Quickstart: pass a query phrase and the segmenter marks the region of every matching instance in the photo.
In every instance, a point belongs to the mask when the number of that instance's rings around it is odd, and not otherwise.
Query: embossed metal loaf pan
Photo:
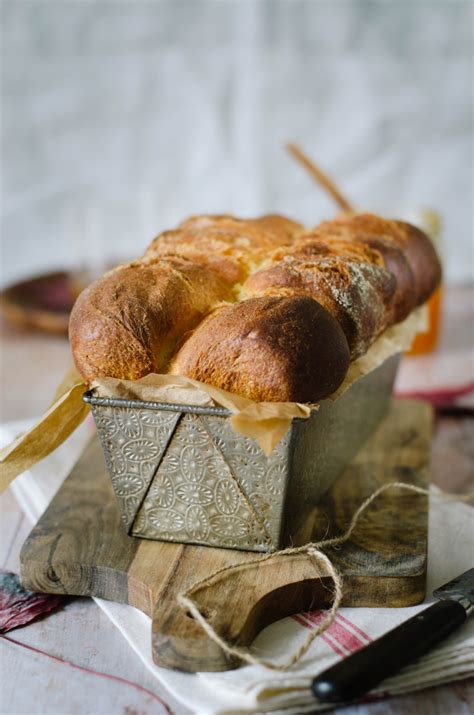
[[[91,406],[124,525],[130,535],[143,538],[266,552],[272,544],[280,548],[309,540],[307,528],[313,508],[374,430],[388,409],[399,357],[395,354],[379,367],[355,382],[336,401],[324,400],[308,419],[294,419],[289,430],[267,458],[256,441],[234,432],[229,421],[230,412],[223,408],[161,403],[97,397],[91,390],[83,397]]]

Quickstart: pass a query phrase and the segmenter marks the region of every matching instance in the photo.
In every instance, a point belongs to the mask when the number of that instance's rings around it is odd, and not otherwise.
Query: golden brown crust
[[[232,236],[228,234],[218,235],[203,228],[184,228],[162,233],[154,240],[146,252],[145,257],[159,258],[169,256],[181,256],[218,273],[221,278],[231,286],[244,280],[248,272],[245,259],[246,253],[233,247]]]
[[[418,297],[415,290],[415,279],[408,261],[402,249],[393,238],[365,233],[359,229],[354,229],[349,223],[343,224],[336,221],[323,224],[311,232],[312,241],[319,236],[328,253],[343,255],[354,259],[384,267],[393,274],[396,280],[394,293],[390,302],[387,306],[389,323],[396,323],[404,320],[417,304]],[[306,242],[307,231],[296,243],[300,243],[304,239]]]
[[[395,277],[395,289],[393,297],[389,307],[389,323],[398,323],[405,319],[418,304],[418,298],[415,288],[415,278],[411,267],[403,251],[392,239],[381,237],[374,237],[358,234],[357,240],[362,242],[374,249],[378,251],[383,258],[385,266]]]
[[[193,327],[214,304],[228,297],[228,289],[215,273],[183,259],[170,258],[155,262],[139,262],[120,267],[110,272],[94,283],[80,295],[71,314],[69,335],[76,366],[85,379],[90,380],[101,377],[115,377],[123,379],[137,379],[151,372],[158,372],[163,369],[182,334]]]
[[[295,234],[304,228],[301,224],[278,214],[271,214],[251,219],[240,219],[230,215],[202,215],[189,217],[179,225],[179,229],[200,229],[222,231],[233,231],[238,235],[251,237],[253,249],[258,248],[269,248],[289,244]]]
[[[337,321],[313,299],[301,296],[288,298],[259,298],[246,300],[218,310],[201,322],[176,355],[170,367],[170,373],[182,375],[243,395],[251,399],[267,401],[297,401],[314,402],[332,393],[342,382],[349,365],[349,350],[343,333]]]
[[[322,229],[332,230],[339,228],[345,228],[353,239],[359,234],[363,240],[372,239],[382,239],[401,249],[414,277],[415,304],[420,305],[426,301],[437,287],[441,279],[441,265],[431,240],[421,231],[410,224],[400,221],[386,219],[369,213],[359,213],[340,217],[335,220],[321,224]]]
[[[343,259],[349,259],[361,263],[366,263],[373,264],[385,269],[385,262],[383,257],[379,251],[364,243],[354,240],[348,240],[345,236],[330,232],[323,231],[317,228],[302,232],[297,235],[290,251],[291,255],[309,258],[334,257],[339,257]],[[281,258],[285,258],[285,253],[281,249],[280,254]],[[275,252],[273,258],[277,258],[279,254]]]
[[[264,216],[256,219],[243,220],[225,216],[194,216],[181,223],[177,230],[164,232],[155,238],[145,253],[145,257],[181,256],[207,267],[214,271],[231,286],[243,282],[253,268],[267,256],[269,252],[280,246],[290,245],[295,233],[302,230],[302,225],[287,218],[275,215]]]
[[[251,275],[242,288],[248,296],[267,295],[308,295],[325,307],[339,322],[347,338],[352,359],[364,354],[372,342],[389,325],[391,300],[396,288],[396,282],[392,273],[386,269],[381,254],[368,246],[330,238],[316,231],[310,231],[299,235],[293,246],[284,253],[280,251],[275,252],[270,266]]]
[[[421,305],[430,297],[441,281],[442,273],[442,267],[433,244],[431,240],[420,230],[411,224],[399,221],[394,221],[403,232],[404,236],[401,246],[412,270],[415,277],[415,287],[417,298],[417,305]]]
[[[349,344],[352,359],[362,355],[385,327],[403,319],[413,307],[426,299],[436,286],[440,276],[439,262],[428,238],[414,227],[368,214],[353,214],[305,231],[299,223],[275,215],[241,221],[231,216],[193,216],[173,231],[164,232],[153,241],[142,259],[108,273],[79,296],[70,319],[70,336],[74,358],[79,371],[88,380],[108,376],[134,380],[151,372],[166,371],[173,353],[172,370],[260,400],[317,400],[337,388],[347,368]]]

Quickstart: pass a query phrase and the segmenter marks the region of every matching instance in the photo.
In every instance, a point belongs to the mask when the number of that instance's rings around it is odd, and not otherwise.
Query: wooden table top
[[[73,600],[64,608],[44,619],[10,633],[12,638],[42,651],[38,653],[3,640],[0,644],[3,687],[1,710],[4,715],[119,713],[126,715],[141,715],[171,711],[177,715],[187,715],[190,711],[178,702],[146,669],[117,629],[92,600],[82,598]],[[23,332],[1,323],[0,328],[2,343],[0,358],[1,421],[34,418],[45,410],[61,377],[70,364],[69,347],[65,339]],[[432,450],[432,481],[445,490],[463,492],[474,488],[474,420],[469,416],[437,415]],[[341,715],[382,715],[403,714],[464,715],[474,712],[474,681],[464,681],[389,700],[340,709]],[[439,349],[449,351],[465,346],[472,333],[474,307],[471,288],[452,288],[447,291],[445,303],[445,327]],[[21,512],[12,495],[8,492],[0,497],[1,520],[0,559],[1,568],[19,572],[19,549],[30,530],[30,524]],[[53,655],[81,667],[75,668],[52,659],[45,654]]]

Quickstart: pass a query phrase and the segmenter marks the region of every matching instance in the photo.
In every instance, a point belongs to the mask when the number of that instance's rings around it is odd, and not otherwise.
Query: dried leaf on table
[[[42,616],[58,607],[69,599],[65,596],[37,593],[27,590],[22,587],[18,576],[11,572],[0,569],[0,633],[4,633],[18,627],[26,624]]]

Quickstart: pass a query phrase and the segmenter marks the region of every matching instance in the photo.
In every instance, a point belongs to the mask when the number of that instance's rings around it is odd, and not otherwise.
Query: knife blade
[[[474,610],[474,567],[435,590],[432,595],[439,601],[393,629],[380,638],[326,670],[315,678],[312,683],[312,692],[320,702],[333,704],[350,702],[360,697],[391,675],[418,658],[462,625]]]

